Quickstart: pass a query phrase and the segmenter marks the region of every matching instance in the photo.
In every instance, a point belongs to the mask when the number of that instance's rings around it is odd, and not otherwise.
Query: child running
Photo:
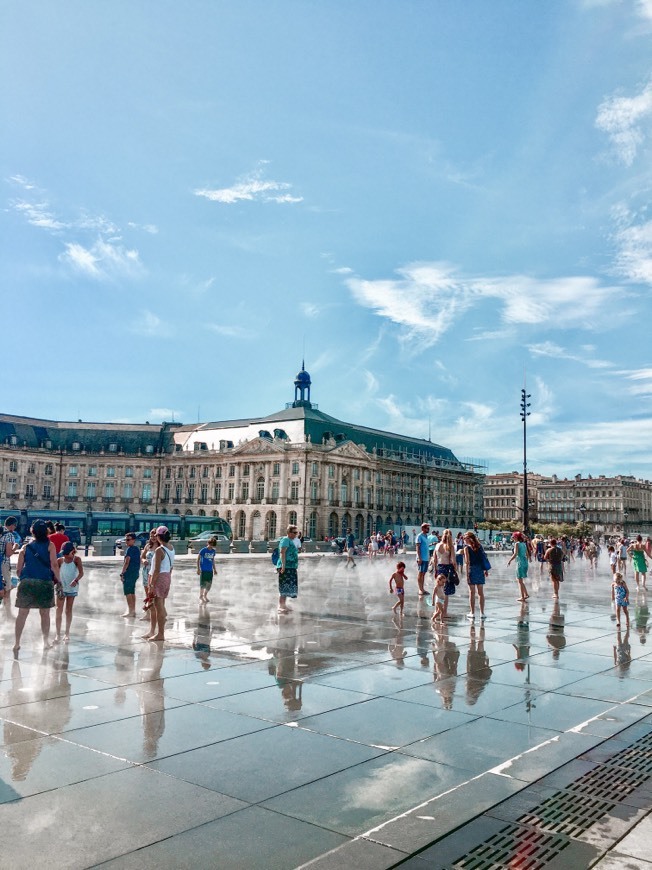
[[[617,572],[614,577],[614,581],[612,585],[612,599],[615,603],[617,620],[616,625],[620,629],[621,621],[621,610],[624,611],[627,628],[629,628],[630,622],[628,609],[629,601],[629,595],[628,588],[624,580],[622,573]]]
[[[74,601],[78,593],[79,582],[84,574],[81,558],[77,555],[74,544],[68,541],[64,543],[58,561],[61,584],[57,594],[56,611],[56,631],[55,644],[61,641],[61,630],[64,601],[66,610],[66,625],[63,643],[69,642]]]
[[[199,601],[204,604],[210,602],[207,596],[212,586],[213,578],[216,574],[215,558],[217,554],[215,547],[217,543],[217,539],[213,537],[208,540],[208,546],[200,549],[197,560],[197,573],[200,578],[200,590]]]
[[[395,592],[397,596],[397,600],[392,609],[395,613],[399,609],[401,615],[403,615],[404,607],[404,587],[406,578],[405,571],[406,566],[404,562],[399,561],[396,566],[396,570],[391,576],[389,582],[389,590],[391,595],[394,591],[394,583],[395,585]]]

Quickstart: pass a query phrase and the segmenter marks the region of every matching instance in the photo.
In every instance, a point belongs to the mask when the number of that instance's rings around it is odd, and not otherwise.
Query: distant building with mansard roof
[[[437,527],[469,527],[482,516],[482,475],[477,467],[460,461],[450,449],[433,442],[341,421],[321,411],[310,399],[311,378],[303,365],[294,382],[295,400],[271,415],[190,425],[170,424],[70,423],[0,415],[0,512],[23,510],[105,511],[109,514],[219,516],[230,523],[236,538],[274,538],[290,523],[297,523],[307,536],[316,539],[352,528],[360,539],[377,529],[413,529],[427,519]]]

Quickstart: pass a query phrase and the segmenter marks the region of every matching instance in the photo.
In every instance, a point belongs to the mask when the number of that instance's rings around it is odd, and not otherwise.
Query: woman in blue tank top
[[[55,601],[54,593],[55,585],[60,583],[59,569],[55,545],[49,541],[46,523],[42,520],[35,520],[31,529],[33,540],[22,547],[19,555],[17,569],[19,584],[15,603],[18,611],[15,627],[15,644],[13,648],[14,658],[18,657],[21,636],[30,609],[39,609],[41,618],[41,626],[45,648],[49,648],[50,616],[50,608],[54,607]]]

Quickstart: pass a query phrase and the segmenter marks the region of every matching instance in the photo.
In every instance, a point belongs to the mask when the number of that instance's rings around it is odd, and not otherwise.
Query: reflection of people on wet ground
[[[445,709],[452,709],[453,698],[456,682],[458,664],[460,653],[455,643],[449,639],[447,626],[442,625],[436,633],[433,641],[434,661],[434,673],[435,681],[438,685],[437,690],[442,698],[442,703]]]
[[[130,643],[124,646],[120,644],[116,649],[114,661],[114,667],[116,672],[119,676],[120,681],[115,691],[115,703],[122,705],[126,700],[126,689],[128,684],[133,681],[132,676],[135,672],[136,654],[135,647]]]
[[[295,647],[296,638],[288,639],[278,638],[277,643],[282,643],[272,651],[272,658],[268,664],[268,673],[275,678],[276,683],[280,689],[284,705],[288,711],[296,711],[301,709],[302,703],[302,680],[298,679],[298,659],[297,661],[298,651]],[[289,648],[283,648],[282,641],[291,641],[291,653]]]
[[[165,717],[163,683],[160,675],[164,657],[164,649],[156,645],[149,645],[140,651],[137,665],[142,682],[155,681],[161,680],[156,692],[150,691],[146,685],[137,685],[134,689],[138,692],[143,726],[143,748],[146,758],[153,758],[157,753],[159,741],[165,731]]]
[[[548,643],[552,650],[553,659],[558,659],[561,651],[566,645],[566,639],[564,634],[565,618],[561,612],[559,600],[555,599],[553,605],[552,611],[549,623],[549,630],[547,636]]]
[[[61,648],[53,662],[51,671],[45,655],[38,666],[32,668],[28,685],[24,685],[23,675],[19,661],[13,661],[11,674],[12,694],[21,698],[21,702],[55,699],[47,708],[47,714],[44,719],[44,712],[39,704],[24,705],[21,712],[21,727],[35,730],[34,738],[40,737],[44,731],[50,734],[57,734],[63,731],[71,717],[70,699],[71,689],[68,673],[69,655],[67,648]],[[45,742],[41,739],[25,740],[15,743],[12,739],[14,732],[19,736],[21,728],[3,720],[4,745],[3,751],[12,763],[12,778],[17,781],[25,781]],[[33,692],[29,687],[34,686]]]
[[[419,599],[417,605],[417,618],[415,638],[417,653],[419,657],[421,665],[427,667],[429,664],[429,650],[430,632],[428,629],[429,624],[427,621],[430,615],[426,605],[422,599]]]
[[[530,633],[528,617],[528,607],[523,601],[517,625],[517,630],[516,641],[513,645],[516,652],[515,667],[518,670],[524,670],[530,654]]]
[[[388,645],[388,650],[396,664],[400,668],[404,667],[404,660],[407,654],[404,648],[404,633],[402,617],[394,617],[392,621],[397,630],[395,637]]]
[[[637,593],[634,614],[636,632],[639,636],[640,643],[645,644],[647,639],[649,615],[649,609],[647,603],[647,595],[645,590],[638,589]]]
[[[196,658],[201,661],[202,668],[206,669],[210,669],[210,658],[212,634],[213,635],[210,610],[203,603],[199,609],[197,624],[194,634],[192,647],[195,652]]]
[[[629,640],[629,627],[623,636],[619,628],[617,635],[616,643],[613,647],[614,662],[620,676],[624,676],[630,667],[631,661],[631,648]]]
[[[484,624],[480,627],[478,635],[473,624],[470,628],[470,645],[467,651],[467,671],[466,698],[469,705],[475,704],[486,685],[489,681],[492,674],[487,653],[484,648],[485,634]]]

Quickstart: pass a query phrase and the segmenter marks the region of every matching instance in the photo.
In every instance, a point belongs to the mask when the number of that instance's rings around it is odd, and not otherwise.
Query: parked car
[[[149,531],[141,531],[136,533],[136,543],[141,550],[149,538]],[[115,544],[116,550],[122,551],[124,546],[124,536],[116,539]]]
[[[209,539],[214,538],[218,541],[227,541],[230,539],[222,533],[210,531],[206,531],[193,538],[189,539],[189,544],[196,543],[206,543]]]

